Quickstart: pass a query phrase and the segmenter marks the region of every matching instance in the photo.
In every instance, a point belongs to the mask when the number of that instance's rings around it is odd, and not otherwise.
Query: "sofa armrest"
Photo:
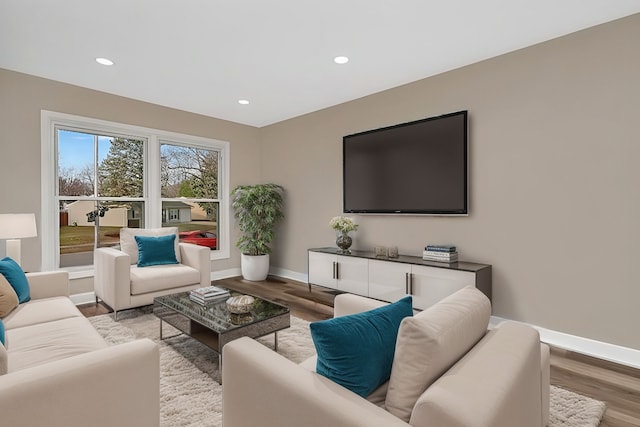
[[[200,283],[202,287],[210,286],[211,282],[211,261],[210,256],[211,250],[207,247],[197,245],[188,243],[179,243],[181,259],[181,263],[197,269],[200,273]]]
[[[260,426],[265,427],[369,427],[374,426],[397,427],[407,427],[408,425],[384,410],[337,384],[294,363],[252,339],[244,337],[233,341],[223,348],[222,380],[223,384],[223,426],[228,427]]]
[[[29,284],[31,299],[40,299],[61,296],[69,296],[69,273],[65,271],[51,271],[47,272],[41,272],[25,273]]]
[[[334,300],[334,317],[338,317],[362,312],[377,308],[388,304],[389,303],[353,294],[346,293],[337,295]]]
[[[129,307],[131,291],[130,274],[131,267],[129,254],[113,248],[98,248],[94,250],[94,287],[96,296],[100,298],[115,311]]]
[[[75,356],[0,376],[0,410],[3,425],[28,426],[46,425],[55,426],[152,426],[157,427],[160,421],[159,376],[159,350],[157,345],[148,339],[142,339]]]
[[[541,380],[541,359],[539,335],[535,329],[523,324],[507,321],[489,332],[461,359],[435,382],[420,396],[413,409],[410,424],[415,427],[437,426],[460,427],[472,425],[476,427],[542,427]]]
[[[542,426],[547,426],[549,420],[550,400],[550,347],[546,344],[542,343],[540,344],[541,356],[541,394],[542,416]]]

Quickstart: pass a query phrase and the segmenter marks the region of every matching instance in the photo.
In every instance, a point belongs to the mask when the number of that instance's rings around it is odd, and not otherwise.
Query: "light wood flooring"
[[[606,402],[608,408],[599,427],[640,427],[640,370],[553,347],[551,353],[551,384]],[[326,319],[333,316],[333,301],[336,291],[312,285],[310,293],[307,284],[271,276],[265,282],[251,282],[238,278],[223,279],[212,283],[240,292],[254,295],[289,307],[294,316],[311,321]],[[108,313],[110,309],[101,303],[84,305],[79,307],[86,317]]]

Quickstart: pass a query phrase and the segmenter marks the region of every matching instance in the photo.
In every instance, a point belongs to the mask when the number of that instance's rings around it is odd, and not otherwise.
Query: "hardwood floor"
[[[551,353],[551,384],[606,402],[608,408],[599,427],[640,427],[640,370],[553,347]],[[333,300],[337,292],[333,290],[312,285],[310,293],[308,284],[270,276],[265,282],[250,282],[238,277],[213,281],[214,285],[226,287],[236,291],[254,295],[289,307],[293,315],[311,321],[326,319],[333,317]],[[87,316],[103,314],[111,311],[102,303],[80,306],[81,311]]]
[[[600,427],[621,427],[640,426],[640,370],[557,348],[552,348],[551,355],[551,383],[587,396],[603,401],[608,405]]]
[[[97,304],[94,303],[79,305],[78,308],[85,317],[90,317],[105,314],[112,312],[112,310],[107,306],[101,302]]]

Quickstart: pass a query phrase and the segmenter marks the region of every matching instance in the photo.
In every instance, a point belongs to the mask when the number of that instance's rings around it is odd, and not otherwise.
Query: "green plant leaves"
[[[243,234],[239,239],[236,245],[242,253],[249,255],[259,255],[271,253],[271,249],[268,245],[275,237],[274,228],[277,222],[284,218],[283,209],[284,200],[282,195],[284,188],[280,185],[269,183],[270,184],[238,185],[231,193],[234,216],[238,221],[239,228]]]

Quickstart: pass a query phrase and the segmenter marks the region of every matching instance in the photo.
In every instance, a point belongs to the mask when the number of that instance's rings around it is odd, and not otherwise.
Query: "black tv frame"
[[[435,216],[469,216],[469,161],[468,157],[469,153],[468,144],[469,140],[468,131],[468,109],[441,115],[385,127],[366,131],[344,136],[343,139],[343,213],[366,214],[414,215]],[[346,183],[345,174],[346,170],[345,151],[346,140],[351,137],[380,132],[446,118],[460,115],[464,117],[463,123],[464,145],[463,150],[464,174],[463,181],[464,205],[459,209],[390,209],[386,210],[382,209],[345,209],[346,199]]]

